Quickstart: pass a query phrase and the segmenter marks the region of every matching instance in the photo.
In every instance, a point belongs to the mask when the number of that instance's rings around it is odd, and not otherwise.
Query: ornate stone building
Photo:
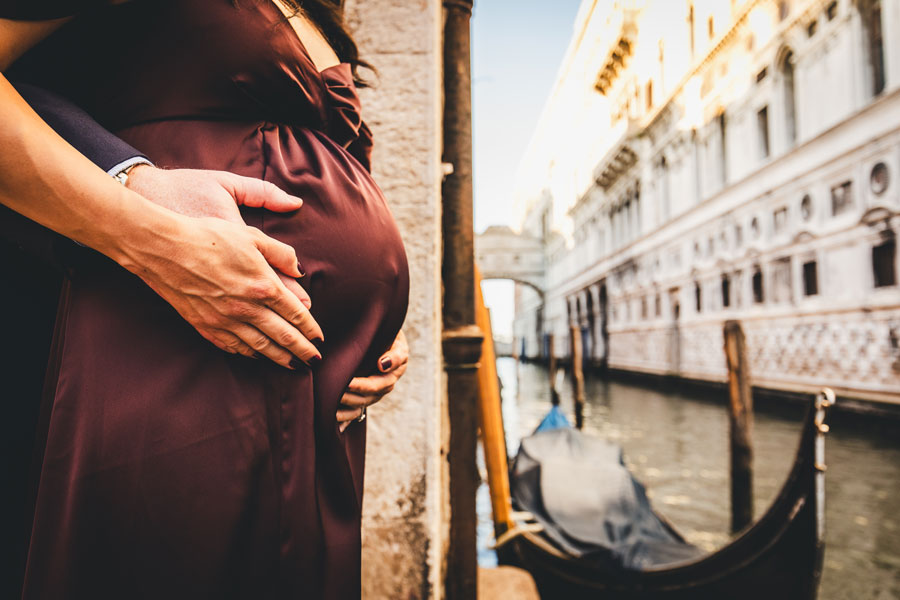
[[[522,233],[543,241],[545,269],[542,289],[517,284],[515,330],[517,352],[527,357],[567,356],[570,324],[580,331],[588,360],[617,369],[716,381],[726,378],[721,325],[729,318],[743,322],[755,385],[801,391],[827,384],[852,397],[900,403],[900,308],[896,240],[900,225],[900,0],[584,0],[557,81],[522,164],[514,193]]]

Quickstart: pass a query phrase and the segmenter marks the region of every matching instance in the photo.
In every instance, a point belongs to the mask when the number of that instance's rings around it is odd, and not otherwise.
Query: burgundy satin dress
[[[301,210],[291,214],[244,210],[246,222],[295,247],[307,274],[302,283],[312,298],[312,312],[324,331],[323,361],[316,368],[290,371],[266,361],[230,355],[215,349],[137,278],[105,260],[76,261],[60,317],[55,357],[58,376],[48,420],[24,590],[25,599],[179,598],[357,598],[360,592],[360,522],[365,441],[365,423],[354,423],[341,435],[334,414],[351,377],[373,373],[378,356],[389,347],[404,320],[408,297],[408,268],[401,239],[383,195],[368,173],[371,133],[361,119],[359,101],[347,64],[319,72],[277,6],[267,0],[156,0],[110,7],[79,17],[19,62],[16,75],[65,94],[161,166],[225,170],[269,181],[306,201]]]

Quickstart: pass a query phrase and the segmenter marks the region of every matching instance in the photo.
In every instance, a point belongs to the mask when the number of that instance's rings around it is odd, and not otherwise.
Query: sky
[[[518,225],[511,222],[513,179],[552,86],[571,37],[580,0],[475,0],[472,23],[472,59],[475,231],[479,232],[491,225]],[[508,281],[488,281],[483,286],[486,303],[491,308],[494,333],[499,336],[511,336],[513,309],[513,283]]]

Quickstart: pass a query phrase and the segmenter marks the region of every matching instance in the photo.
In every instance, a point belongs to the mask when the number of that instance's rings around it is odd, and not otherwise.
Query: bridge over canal
[[[545,289],[545,267],[542,239],[532,237],[514,232],[511,228],[503,226],[491,226],[475,238],[475,249],[476,263],[479,267],[483,280],[498,279],[512,280],[532,287],[543,297]]]

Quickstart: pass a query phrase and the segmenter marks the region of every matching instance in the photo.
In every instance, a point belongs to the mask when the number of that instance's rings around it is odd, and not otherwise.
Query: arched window
[[[633,237],[633,222],[632,203],[630,199],[623,204],[623,218],[624,230],[623,243],[628,243]]]
[[[781,78],[782,95],[784,122],[784,129],[786,133],[788,146],[792,146],[796,140],[797,132],[796,128],[795,101],[794,70],[793,62],[794,58],[791,50],[785,50],[778,66]]]
[[[634,221],[634,236],[636,237],[640,236],[642,229],[642,217],[640,205],[640,193],[639,182],[638,185],[635,189],[633,199]]]
[[[594,319],[594,308],[593,293],[590,287],[586,291],[586,315],[589,322],[593,325]]]
[[[659,213],[662,218],[662,223],[668,222],[670,215],[669,168],[665,156],[663,156],[658,163],[658,185]]]
[[[881,0],[860,0],[859,7],[867,39],[867,52],[871,78],[873,95],[879,95],[885,88],[885,76],[884,53],[883,35],[881,19],[882,12],[881,7]]]
[[[731,303],[731,281],[729,275],[723,274],[721,278],[721,287],[722,307],[726,308],[730,307]]]
[[[717,118],[719,142],[720,149],[719,156],[719,174],[721,188],[727,184],[728,177],[727,166],[727,141],[726,118],[724,110],[718,114]]]

